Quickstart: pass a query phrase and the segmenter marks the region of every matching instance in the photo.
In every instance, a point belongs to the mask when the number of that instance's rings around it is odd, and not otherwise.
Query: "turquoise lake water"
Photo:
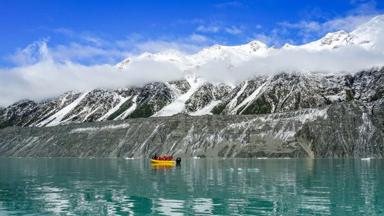
[[[181,166],[168,169],[154,169],[147,160],[101,159],[38,159],[0,158],[0,215],[384,215],[384,160],[373,160],[368,161],[356,160],[262,159],[211,159],[183,160]]]

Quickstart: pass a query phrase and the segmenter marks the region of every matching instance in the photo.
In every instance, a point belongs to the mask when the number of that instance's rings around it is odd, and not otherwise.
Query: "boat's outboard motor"
[[[179,157],[177,157],[176,160],[176,165],[179,166],[181,162],[181,158]]]

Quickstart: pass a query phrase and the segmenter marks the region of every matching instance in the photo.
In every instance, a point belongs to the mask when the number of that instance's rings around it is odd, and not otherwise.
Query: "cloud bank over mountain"
[[[1,78],[0,105],[6,106],[18,100],[26,98],[37,100],[55,96],[66,91],[85,91],[96,88],[118,88],[141,85],[145,83],[156,81],[166,81],[182,79],[187,74],[194,74],[208,81],[217,82],[236,83],[260,75],[268,75],[280,72],[320,73],[324,74],[346,72],[354,72],[373,67],[379,67],[384,65],[384,16],[378,16],[359,26],[354,30],[350,32],[341,31],[328,34],[320,40],[298,46],[287,44],[280,48],[269,47],[260,41],[253,41],[247,44],[236,46],[223,46],[217,45],[206,48],[194,54],[187,54],[174,49],[157,53],[143,53],[139,55],[134,55],[117,64],[97,64],[85,65],[66,60],[59,55],[62,50],[49,48],[46,41],[36,42],[11,57],[13,61],[18,62],[18,66],[0,69]],[[83,52],[82,48],[78,46],[78,52]]]

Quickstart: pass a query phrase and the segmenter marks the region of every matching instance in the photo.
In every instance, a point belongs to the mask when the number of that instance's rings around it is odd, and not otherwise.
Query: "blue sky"
[[[384,8],[384,1],[364,0],[319,0],[315,1],[293,0],[247,0],[204,0],[139,0],[135,1],[109,0],[1,0],[0,5],[0,25],[2,29],[0,36],[0,66],[7,67],[23,64],[30,64],[39,59],[34,54],[39,48],[42,43],[46,43],[56,59],[60,61],[65,61],[69,60],[86,64],[103,63],[116,63],[126,56],[146,51],[155,52],[170,48],[188,52],[194,52],[202,48],[213,44],[234,45],[241,44],[254,40],[261,40],[269,45],[280,46],[285,43],[301,44],[319,38],[327,32],[341,29],[350,30],[355,26],[375,15],[382,13]]]

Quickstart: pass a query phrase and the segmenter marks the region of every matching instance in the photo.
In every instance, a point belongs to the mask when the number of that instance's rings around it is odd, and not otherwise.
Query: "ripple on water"
[[[153,214],[168,215],[363,215],[382,215],[384,207],[384,178],[382,174],[384,167],[383,160],[376,159],[369,162],[358,160],[241,160],[217,160],[211,159],[183,160],[182,166],[168,169],[153,169],[147,160],[76,159],[0,159],[0,215],[61,215],[149,215]]]

